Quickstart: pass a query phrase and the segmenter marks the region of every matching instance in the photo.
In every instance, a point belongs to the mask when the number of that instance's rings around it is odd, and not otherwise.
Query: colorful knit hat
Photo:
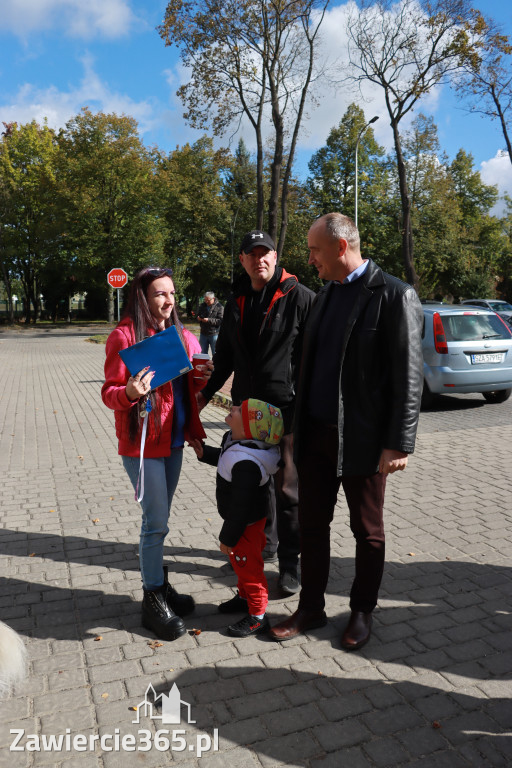
[[[284,431],[284,427],[283,418],[280,410],[270,404],[258,399],[251,398],[243,401],[241,406],[244,431],[247,438],[251,438],[265,442],[270,445],[277,445],[280,441]]]

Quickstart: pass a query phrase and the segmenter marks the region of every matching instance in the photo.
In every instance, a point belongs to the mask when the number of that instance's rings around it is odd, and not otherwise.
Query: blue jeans
[[[142,522],[139,549],[140,568],[144,589],[152,591],[159,588],[164,583],[163,564],[163,550],[165,537],[169,531],[168,522],[172,499],[178,483],[183,459],[183,449],[174,449],[169,457],[144,459],[144,495],[141,503],[142,511]],[[123,465],[135,490],[137,484],[140,458],[122,456]]]
[[[212,335],[207,335],[200,333],[200,337],[199,340],[201,348],[201,353],[208,354],[208,348],[210,345],[212,358],[215,353],[215,349],[218,336],[218,334]]]

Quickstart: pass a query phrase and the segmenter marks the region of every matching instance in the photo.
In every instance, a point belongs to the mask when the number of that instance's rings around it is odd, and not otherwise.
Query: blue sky
[[[182,117],[182,105],[174,94],[185,74],[175,49],[166,48],[155,29],[162,19],[166,5],[165,0],[11,0],[0,0],[0,122],[16,121],[22,123],[47,117],[50,126],[59,127],[86,105],[94,111],[125,113],[136,117],[145,144],[156,144],[166,152],[197,138],[202,134],[189,128]],[[441,146],[451,160],[461,147],[472,154],[484,180],[512,193],[512,167],[507,157],[497,157],[504,143],[498,124],[477,115],[468,115],[448,88],[443,87],[421,104],[421,110],[432,114],[438,126]],[[301,138],[297,170],[303,177],[307,172],[307,162],[312,152],[323,144],[331,128],[337,124],[355,94],[347,92],[333,92],[318,93],[321,103],[311,109]],[[474,5],[500,23],[512,38],[512,2],[508,0],[475,0]],[[347,5],[337,0],[324,25],[325,46],[332,51],[340,49],[343,38],[338,30]],[[383,106],[378,100],[364,106],[367,117],[380,113],[380,119],[374,126],[376,137],[386,148],[391,149],[391,133]],[[251,149],[252,134],[247,130],[243,136]],[[227,136],[220,144],[229,144]]]

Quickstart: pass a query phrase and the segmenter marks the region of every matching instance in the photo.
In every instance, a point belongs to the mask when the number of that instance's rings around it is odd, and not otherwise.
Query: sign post
[[[119,290],[127,284],[128,280],[128,276],[126,272],[121,268],[114,268],[108,273],[107,277],[107,281],[110,286],[117,289],[117,319],[119,323],[120,317],[120,305]]]

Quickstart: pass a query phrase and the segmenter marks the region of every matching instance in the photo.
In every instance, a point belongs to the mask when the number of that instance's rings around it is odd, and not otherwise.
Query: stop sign
[[[128,277],[126,272],[121,268],[114,268],[108,273],[107,278],[108,284],[114,288],[121,288],[125,286],[128,281]]]

